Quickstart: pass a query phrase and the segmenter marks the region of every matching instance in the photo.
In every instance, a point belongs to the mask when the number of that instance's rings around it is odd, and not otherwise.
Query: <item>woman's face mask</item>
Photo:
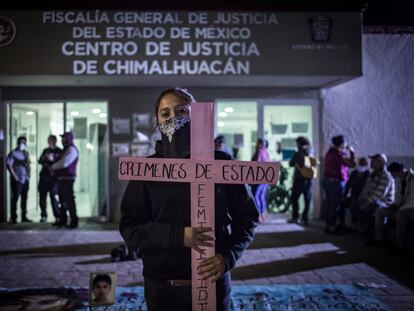
[[[20,151],[22,151],[26,149],[26,144],[22,143],[19,143],[18,147]]]
[[[161,147],[163,156],[169,158],[183,158],[189,154],[190,150],[190,119],[187,115],[183,117],[173,117],[161,123],[159,126],[162,138]]]
[[[356,168],[359,173],[363,173],[367,171],[368,171],[368,166],[364,166],[359,165],[358,164]]]

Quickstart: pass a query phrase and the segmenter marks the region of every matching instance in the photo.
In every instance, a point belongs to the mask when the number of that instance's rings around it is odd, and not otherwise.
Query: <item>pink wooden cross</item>
[[[139,180],[177,182],[191,182],[191,227],[209,227],[214,228],[215,224],[214,211],[214,203],[215,194],[214,183],[247,184],[276,184],[279,179],[279,162],[257,162],[214,160],[213,138],[214,122],[214,103],[192,103],[191,108],[191,159],[138,158],[124,157],[119,158],[119,180]],[[192,250],[192,310],[203,311],[216,311],[216,291],[215,284],[202,279],[197,270],[199,260],[215,256],[215,247],[206,247],[204,255]]]

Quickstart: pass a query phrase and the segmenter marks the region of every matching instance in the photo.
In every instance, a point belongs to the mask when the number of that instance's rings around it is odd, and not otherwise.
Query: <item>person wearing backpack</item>
[[[303,193],[305,205],[301,218],[301,222],[303,225],[307,225],[310,206],[312,198],[312,188],[313,178],[316,178],[317,171],[316,169],[317,163],[316,159],[310,156],[310,141],[305,137],[301,136],[296,139],[297,149],[290,160],[289,165],[295,168],[294,173],[291,197],[292,209],[292,217],[289,221],[289,223],[297,223],[299,218],[299,198]]]

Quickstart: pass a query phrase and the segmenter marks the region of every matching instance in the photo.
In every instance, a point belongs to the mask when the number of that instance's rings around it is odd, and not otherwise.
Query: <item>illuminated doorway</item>
[[[63,102],[15,102],[9,103],[9,139],[8,152],[16,147],[17,137],[22,136],[27,137],[27,150],[29,154],[31,163],[31,176],[29,184],[27,211],[28,218],[36,222],[40,221],[40,213],[38,189],[39,175],[42,166],[37,162],[43,150],[47,145],[47,137],[52,134],[58,137],[58,146],[62,148],[60,135],[65,131],[73,131],[75,138],[75,144],[79,151],[79,157],[77,169],[77,176],[74,189],[78,215],[81,218],[108,216],[109,180],[109,169],[108,165],[109,149],[107,102],[103,101],[77,102]],[[48,222],[54,222],[50,201],[48,198],[47,205]],[[10,197],[7,203],[7,214],[10,215]],[[10,186],[8,181],[8,192],[10,196]],[[18,215],[20,215],[20,208],[18,204]]]

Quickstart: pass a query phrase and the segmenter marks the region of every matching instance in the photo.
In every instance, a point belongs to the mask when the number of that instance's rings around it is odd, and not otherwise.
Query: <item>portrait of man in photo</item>
[[[115,303],[115,272],[111,272],[109,273],[91,273],[90,287],[89,296],[89,300],[91,305],[107,305]]]

